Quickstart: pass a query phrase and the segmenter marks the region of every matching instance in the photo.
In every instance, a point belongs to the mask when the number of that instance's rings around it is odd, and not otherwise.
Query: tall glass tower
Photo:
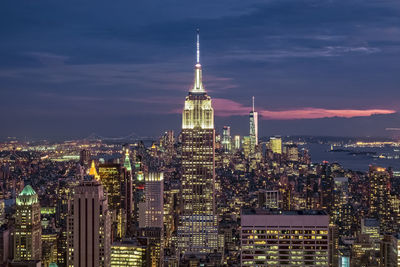
[[[215,211],[214,189],[215,169],[214,149],[215,145],[214,114],[210,96],[207,95],[202,83],[202,70],[200,62],[199,37],[199,33],[197,30],[197,61],[195,67],[195,76],[193,86],[186,97],[183,113],[182,128],[182,207],[178,229],[178,238],[179,248],[182,255],[188,254],[209,253],[217,249],[217,238],[218,234],[217,223],[217,217]]]
[[[255,153],[256,147],[258,144],[258,114],[255,110],[254,105],[254,95],[252,98],[252,112],[251,110],[249,115],[250,123],[250,153],[253,154]]]

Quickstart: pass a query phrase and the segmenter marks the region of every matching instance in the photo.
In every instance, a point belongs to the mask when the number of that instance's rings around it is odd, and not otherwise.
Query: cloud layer
[[[365,117],[382,114],[392,114],[397,112],[395,110],[385,109],[368,109],[364,110],[352,109],[328,109],[307,107],[305,108],[286,110],[274,111],[263,109],[259,109],[255,110],[259,113],[261,119],[280,120],[303,119],[315,119],[339,117],[346,118],[361,117]],[[251,110],[251,107],[247,107],[237,102],[226,99],[217,98],[213,100],[215,111],[217,116],[226,117],[238,115],[248,115]]]

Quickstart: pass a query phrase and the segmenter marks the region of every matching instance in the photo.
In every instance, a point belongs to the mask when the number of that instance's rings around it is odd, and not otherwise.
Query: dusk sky
[[[85,137],[93,133],[111,137],[128,135],[134,132],[140,136],[158,136],[168,129],[179,131],[181,124],[181,113],[185,97],[193,80],[193,70],[195,62],[195,30],[200,27],[201,57],[205,87],[213,100],[217,132],[225,125],[230,125],[232,134],[248,135],[249,127],[248,116],[251,106],[251,97],[255,95],[257,111],[261,114],[259,136],[276,135],[383,136],[400,135],[400,131],[386,131],[387,127],[400,127],[400,0],[246,0],[158,1],[110,0],[2,0],[0,6],[0,137],[68,138]]]

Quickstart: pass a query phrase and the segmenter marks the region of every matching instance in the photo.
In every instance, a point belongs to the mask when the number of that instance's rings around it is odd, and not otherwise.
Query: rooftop
[[[261,209],[242,209],[242,215],[326,215],[328,214],[324,211],[320,210],[301,210],[285,211],[279,210]]]

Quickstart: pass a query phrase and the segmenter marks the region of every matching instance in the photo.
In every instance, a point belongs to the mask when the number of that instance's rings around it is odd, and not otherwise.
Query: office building
[[[98,181],[85,181],[76,187],[73,202],[69,213],[67,233],[68,231],[68,259],[67,266],[103,267],[110,266],[111,224],[108,208],[107,198],[104,192],[103,187]]]
[[[262,209],[252,210],[242,210],[241,221],[241,266],[329,266],[329,217],[325,212],[319,211],[270,211]]]
[[[128,174],[129,172],[124,171],[120,164],[111,163],[99,164],[99,173],[100,181],[104,188],[106,195],[108,199],[108,208],[111,216],[112,226],[112,240],[119,240],[125,236],[127,227],[127,212],[125,208],[127,207],[126,200],[128,189],[129,179]],[[127,164],[126,160],[124,164]],[[129,165],[126,166],[129,168]]]
[[[146,244],[142,244],[137,240],[121,240],[123,241],[113,243],[111,247],[111,267],[129,267],[127,266],[140,267],[146,266]]]
[[[42,231],[41,224],[40,206],[38,196],[31,186],[27,185],[18,196],[16,200],[15,228],[14,237],[14,261],[18,262],[40,260],[42,255],[42,248],[41,235]]]
[[[141,228],[154,227],[163,228],[163,185],[164,181],[162,172],[149,172],[148,178],[145,178],[145,201],[139,204],[140,205],[139,210],[139,227]]]
[[[269,149],[274,153],[278,154],[282,154],[282,138],[279,136],[273,136],[275,137],[270,137],[269,145]]]
[[[182,210],[180,216],[180,222],[178,228],[178,242],[179,248],[182,254],[189,253],[209,253],[217,249],[217,237],[218,233],[214,199],[215,189],[215,158],[214,151],[215,145],[214,112],[212,107],[211,98],[207,94],[203,86],[202,79],[202,70],[200,62],[199,37],[197,33],[197,62],[195,66],[195,77],[193,86],[185,100],[182,123]]]

